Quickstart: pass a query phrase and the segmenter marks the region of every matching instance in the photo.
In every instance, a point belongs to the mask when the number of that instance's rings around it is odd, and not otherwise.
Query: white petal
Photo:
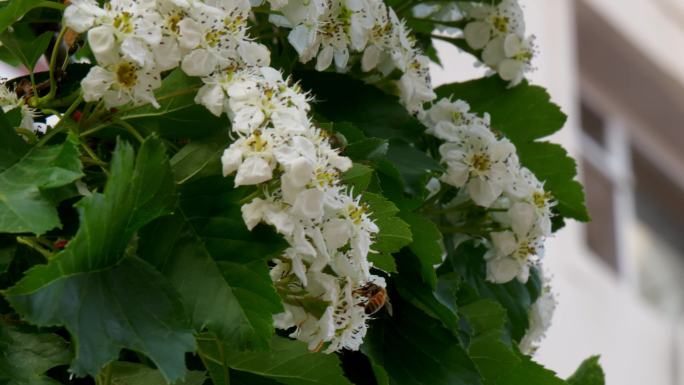
[[[121,47],[121,52],[123,57],[138,65],[142,67],[155,64],[154,63],[153,57],[152,53],[143,42],[136,38],[128,37],[122,42]]]
[[[312,49],[315,43],[315,31],[311,28],[304,25],[297,25],[288,35],[288,40],[292,46],[293,46],[300,56],[304,56],[306,53]]]
[[[118,61],[118,49],[112,28],[108,26],[99,26],[89,30],[87,36],[89,45],[99,64],[112,64]]]
[[[518,275],[520,271],[520,265],[515,259],[505,257],[503,258],[497,258],[487,262],[487,279],[495,283],[505,283],[510,281]]]
[[[259,198],[255,198],[255,199],[241,207],[241,211],[243,220],[250,231],[257,225],[262,221],[266,205],[264,200]]]
[[[179,30],[180,32],[179,43],[181,47],[187,49],[191,49],[196,48],[199,44],[201,40],[203,35],[201,25],[195,21],[190,18],[185,18],[178,23]]]
[[[508,256],[512,254],[517,250],[518,244],[516,239],[513,233],[509,231],[504,231],[502,232],[496,232],[490,233],[490,237],[494,246],[496,250],[496,254],[501,257]]]
[[[235,186],[248,185],[253,185],[272,179],[272,169],[268,162],[259,156],[253,156],[244,160],[244,161],[239,167],[235,179]]]
[[[115,80],[115,75],[101,67],[97,66],[93,66],[81,83],[84,95],[84,100],[88,102],[101,100],[105,93],[110,87]]]
[[[361,67],[364,72],[367,72],[375,68],[378,64],[380,60],[380,56],[381,52],[375,45],[373,45],[366,48],[362,57],[361,63]]]
[[[257,43],[246,41],[240,43],[238,48],[238,52],[240,56],[248,65],[255,66],[265,66],[269,65],[270,61],[270,53],[267,48],[263,45]]]
[[[225,94],[222,87],[217,84],[206,84],[200,88],[197,93],[194,100],[195,102],[204,106],[213,114],[216,116],[220,116],[223,111],[225,99]]]
[[[224,151],[221,158],[223,176],[230,175],[238,169],[242,162],[243,153],[236,145],[232,145]]]
[[[480,206],[485,207],[489,207],[500,195],[502,191],[501,187],[496,183],[490,180],[478,177],[471,179],[468,183],[468,192],[473,201]]]
[[[479,50],[485,47],[489,41],[491,36],[491,27],[486,23],[478,21],[474,22],[468,23],[464,29],[464,36],[466,41],[471,48]]]
[[[453,186],[457,187],[461,187],[465,184],[467,180],[469,175],[469,171],[468,166],[462,163],[451,161],[447,163],[447,173],[442,176],[441,180],[446,183]]]
[[[520,236],[525,236],[531,229],[535,222],[535,209],[531,204],[524,202],[515,202],[508,211],[509,217],[510,215],[513,231]]]
[[[215,70],[217,63],[216,59],[207,49],[196,49],[184,57],[181,66],[182,70],[188,75],[193,76],[204,76],[208,75]]]
[[[495,68],[500,62],[506,58],[503,45],[503,38],[497,37],[488,43],[482,53],[482,58],[484,63],[491,67]]]
[[[318,71],[322,71],[328,68],[332,63],[333,58],[334,54],[334,50],[331,45],[326,46],[319,52],[315,68]]]
[[[307,189],[300,193],[297,197],[293,208],[293,212],[305,218],[312,218],[310,219],[319,218],[323,213],[323,205],[324,193],[317,189]]]

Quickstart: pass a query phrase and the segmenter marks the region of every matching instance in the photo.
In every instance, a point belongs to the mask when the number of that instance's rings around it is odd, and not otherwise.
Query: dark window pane
[[[605,124],[601,116],[592,108],[588,104],[585,99],[580,102],[581,108],[581,124],[583,132],[589,136],[597,143],[603,147],[605,147]]]
[[[614,188],[612,182],[607,178],[587,161],[583,161],[584,177],[584,182],[588,209],[591,220],[586,227],[586,237],[589,248],[606,263],[615,270],[617,269],[616,234],[614,208]]]

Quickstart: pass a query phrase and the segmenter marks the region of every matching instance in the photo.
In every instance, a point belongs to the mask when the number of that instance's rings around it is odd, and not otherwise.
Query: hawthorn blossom
[[[461,204],[468,201],[492,211],[487,214],[493,228],[485,237],[484,243],[489,249],[485,256],[487,264],[487,279],[496,283],[505,283],[517,277],[521,282],[527,282],[530,267],[538,263],[543,254],[544,239],[551,234],[552,208],[555,204],[550,194],[544,190],[544,186],[531,171],[520,165],[513,144],[504,138],[496,138],[490,127],[489,116],[480,117],[470,111],[467,103],[459,100],[441,99],[428,108],[422,118],[423,123],[428,127],[427,132],[446,142],[439,147],[440,159],[446,166],[446,171],[440,181],[459,189],[456,199]],[[452,215],[450,219],[457,222],[464,218]]]

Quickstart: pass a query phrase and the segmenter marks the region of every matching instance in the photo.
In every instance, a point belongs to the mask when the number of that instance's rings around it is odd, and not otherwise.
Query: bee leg
[[[323,347],[324,343],[324,342],[322,339],[315,348],[310,350],[312,352],[319,352],[322,347]]]

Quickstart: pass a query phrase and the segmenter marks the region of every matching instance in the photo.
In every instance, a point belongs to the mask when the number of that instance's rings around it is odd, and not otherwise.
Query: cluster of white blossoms
[[[290,86],[275,69],[264,67],[239,71],[223,83],[227,95],[226,108],[238,137],[222,155],[223,175],[235,174],[235,185],[258,185],[261,196],[242,206],[243,219],[250,230],[262,222],[274,226],[290,245],[281,256],[274,261],[271,276],[284,301],[285,312],[274,317],[276,326],[282,329],[296,328],[291,336],[308,343],[311,350],[318,350],[326,346],[326,352],[348,349],[357,350],[365,337],[367,316],[364,306],[367,301],[363,288],[370,283],[384,287],[384,279],[370,274],[370,265],[367,258],[377,227],[370,218],[366,208],[340,181],[340,173],[352,167],[351,161],[333,149],[325,133],[311,124],[308,118],[309,106],[306,96],[295,86]]]
[[[0,106],[5,114],[6,113],[18,108],[20,109],[21,116],[21,120],[19,127],[33,132],[38,131],[44,131],[45,127],[39,123],[35,123],[34,120],[37,115],[37,111],[29,106],[22,98],[19,98],[15,90],[5,84],[2,78],[3,82],[0,85]]]
[[[441,99],[427,110],[423,119],[429,133],[446,142],[439,147],[441,160],[446,166],[446,172],[441,178],[442,182],[460,189],[460,200],[468,199],[478,206],[490,209],[494,228],[486,236],[486,241],[490,248],[485,257],[487,261],[487,277],[491,282],[504,283],[516,278],[525,283],[529,275],[529,267],[538,262],[543,253],[544,239],[551,234],[551,208],[555,203],[540,181],[526,168],[520,165],[513,144],[505,138],[499,138],[491,131],[488,114],[481,118],[470,111],[467,102]]]
[[[188,75],[202,77],[203,83],[194,100],[216,115],[227,113],[237,138],[225,151],[221,159],[224,175],[235,174],[235,186],[256,185],[261,195],[242,206],[243,219],[250,230],[261,222],[273,225],[289,244],[283,255],[273,261],[271,276],[284,302],[285,312],[274,317],[276,326],[283,329],[296,328],[291,336],[308,343],[311,349],[331,352],[343,349],[358,349],[366,332],[366,286],[385,287],[384,279],[371,274],[367,257],[378,229],[370,218],[366,207],[340,181],[340,173],[352,167],[351,161],[334,150],[324,132],[312,125],[308,116],[310,109],[306,95],[296,86],[290,86],[278,70],[268,67],[270,53],[266,48],[250,40],[246,34],[250,5],[248,1],[232,0],[113,0],[100,8],[95,0],[73,0],[65,12],[65,24],[78,32],[87,32],[87,38],[97,62],[82,82],[85,101],[104,101],[109,108],[128,103],[158,105],[153,91],[161,85],[160,72],[179,67]]]
[[[271,277],[284,302],[285,311],[273,317],[277,328],[294,330],[291,336],[308,343],[310,349],[331,352],[343,349],[358,349],[367,331],[369,287],[384,288],[384,278],[372,275],[368,258],[378,228],[371,219],[366,206],[340,182],[340,174],[351,167],[351,161],[332,147],[325,132],[315,127],[309,119],[310,108],[306,94],[283,78],[279,71],[269,67],[270,52],[247,35],[247,23],[251,7],[249,0],[112,0],[100,6],[96,0],[72,0],[64,15],[65,25],[80,33],[87,32],[87,40],[97,62],[82,82],[84,101],[103,101],[108,108],[129,103],[159,105],[153,93],[161,84],[161,72],[180,67],[187,75],[200,77],[204,83],[194,100],[216,115],[228,114],[236,140],[226,149],[221,158],[224,176],[234,174],[235,186],[255,185],[259,196],[242,206],[242,216],[249,230],[262,222],[273,226],[290,245],[272,264]],[[485,238],[491,249],[487,254],[488,279],[502,284],[516,277],[526,282],[530,267],[541,256],[544,238],[551,233],[551,208],[554,203],[534,175],[519,164],[513,144],[490,131],[488,115],[482,118],[470,112],[467,103],[442,99],[425,111],[424,104],[435,99],[428,70],[429,59],[419,51],[403,22],[380,0],[268,0],[273,11],[270,22],[291,29],[288,39],[304,63],[316,58],[316,69],[323,72],[333,64],[338,71],[346,71],[356,64],[373,79],[389,78],[398,69],[402,76],[395,82],[403,105],[422,119],[431,134],[445,141],[439,151],[448,170],[441,181],[456,187],[477,206],[494,209],[490,216],[497,225]],[[470,47],[483,50],[483,60],[513,84],[519,82],[532,56],[531,43],[521,37],[525,31],[517,2],[505,0],[496,6],[470,4],[462,7],[470,21],[463,32]],[[540,299],[535,305],[542,320],[548,306]]]
[[[325,70],[334,64],[337,71],[344,72],[358,63],[363,72],[375,71],[384,79],[397,69],[402,75],[396,82],[396,87],[404,105],[412,112],[418,112],[421,108],[422,104],[435,98],[429,75],[429,59],[415,47],[415,42],[408,29],[391,8],[385,5],[382,0],[268,0],[272,9],[279,13],[270,15],[270,21],[279,26],[291,29],[287,38],[299,55],[300,60],[305,63],[316,59],[315,68],[319,71]]]
[[[517,0],[503,0],[497,5],[491,5],[484,3],[464,3],[459,5],[464,18],[467,22],[463,30],[463,36],[468,45],[473,49],[482,51],[481,58],[483,62],[499,74],[502,79],[510,82],[511,87],[521,82],[525,73],[531,69],[531,61],[535,54],[534,36],[525,37],[525,24],[522,10]]]
[[[252,41],[247,35],[247,20],[251,8],[248,0],[112,0],[99,7],[97,0],[72,0],[64,15],[64,25],[80,33],[87,32],[87,40],[97,62],[82,82],[85,102],[103,100],[108,107],[114,107],[129,103],[158,105],[153,91],[161,86],[161,72],[180,66],[185,73],[192,76],[207,76],[227,68],[269,65],[269,52],[265,47]]]

